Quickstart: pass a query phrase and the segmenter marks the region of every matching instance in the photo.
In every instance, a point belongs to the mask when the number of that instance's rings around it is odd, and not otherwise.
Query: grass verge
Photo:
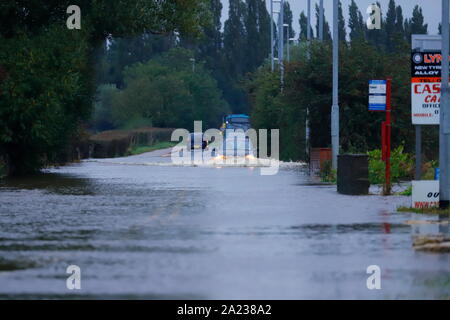
[[[176,145],[178,143],[176,142],[158,142],[153,145],[149,146],[145,146],[139,145],[133,146],[128,150],[127,155],[136,155],[161,149],[170,148]]]
[[[421,214],[438,215],[450,215],[450,208],[446,209],[434,208],[414,208],[402,206],[401,206],[397,208],[398,213],[399,212],[405,212]]]

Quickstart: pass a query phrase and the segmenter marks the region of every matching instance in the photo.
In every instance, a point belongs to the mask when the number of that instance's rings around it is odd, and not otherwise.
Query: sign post
[[[390,160],[391,154],[390,155],[391,146],[391,95],[392,79],[388,78],[387,80],[369,80],[369,111],[381,111],[386,112],[386,121],[382,122],[381,135],[382,149],[382,159],[385,163],[385,183],[383,187],[383,194],[388,196],[391,192],[391,171]]]
[[[387,82],[386,113],[385,136],[386,140],[385,145],[385,180],[384,195],[391,195],[391,168],[390,164],[391,152],[391,95],[392,79],[388,77]]]

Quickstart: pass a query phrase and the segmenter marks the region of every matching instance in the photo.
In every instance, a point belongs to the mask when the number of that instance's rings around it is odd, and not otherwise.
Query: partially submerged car
[[[194,132],[196,133],[190,133],[187,144],[188,148],[188,150],[200,149],[205,150],[208,144],[207,141],[204,140],[204,136],[203,133],[199,132]]]

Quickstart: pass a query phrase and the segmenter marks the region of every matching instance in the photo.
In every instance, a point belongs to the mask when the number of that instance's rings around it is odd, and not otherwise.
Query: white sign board
[[[412,208],[423,209],[421,208],[426,208],[439,207],[439,180],[423,180],[421,181],[412,181]]]
[[[440,91],[440,82],[412,82],[411,85],[412,98],[411,102],[412,104],[412,123],[418,125],[439,125],[439,121],[440,99],[441,96]]]
[[[386,95],[386,83],[379,83],[369,82],[369,94],[382,94]]]
[[[385,80],[370,80],[369,83],[369,111],[385,111],[386,109],[386,99],[387,81]]]
[[[386,104],[386,96],[384,95],[370,95],[369,98],[369,105],[377,104],[384,105]]]

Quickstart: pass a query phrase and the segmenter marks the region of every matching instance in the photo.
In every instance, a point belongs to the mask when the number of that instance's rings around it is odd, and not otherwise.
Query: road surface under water
[[[92,160],[49,170],[42,174],[27,178],[0,181],[0,298],[123,298],[156,299],[177,298],[200,299],[261,299],[348,298],[381,299],[408,298],[450,298],[450,255],[415,252],[412,248],[412,236],[418,231],[405,221],[419,218],[407,213],[394,213],[398,205],[408,205],[411,198],[402,196],[383,197],[375,195],[353,197],[336,194],[335,186],[315,184],[300,165],[282,165],[277,175],[261,176],[258,168],[230,168],[169,166],[170,159],[160,151],[121,159]],[[68,290],[66,285],[68,265],[78,265],[81,269],[81,290]],[[381,290],[368,290],[366,283],[368,276],[366,270],[371,264],[381,267]],[[440,226],[438,232],[448,232],[448,224],[446,229]]]

